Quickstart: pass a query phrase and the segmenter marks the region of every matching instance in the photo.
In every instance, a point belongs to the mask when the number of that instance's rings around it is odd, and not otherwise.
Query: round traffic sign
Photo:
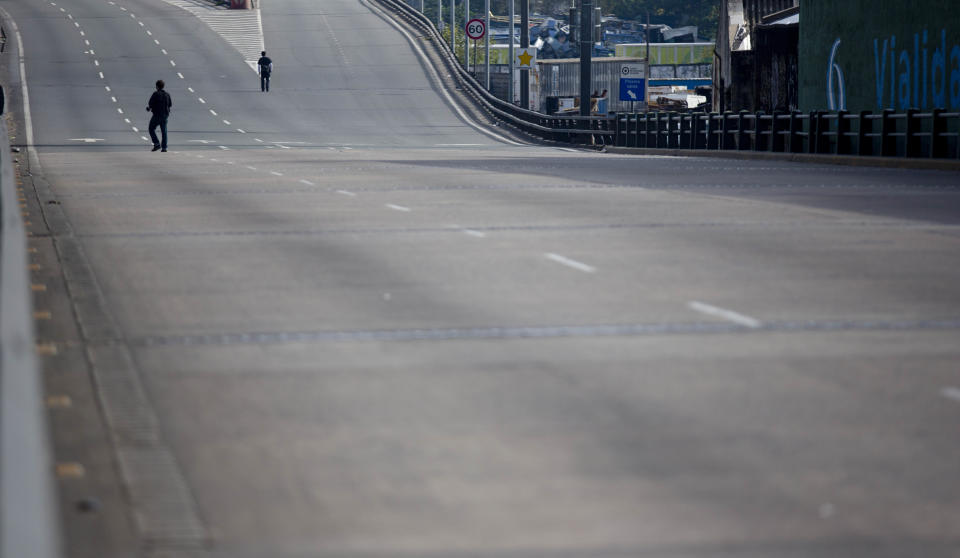
[[[466,25],[465,30],[468,37],[473,40],[479,40],[485,36],[486,28],[484,20],[478,19],[471,19]]]

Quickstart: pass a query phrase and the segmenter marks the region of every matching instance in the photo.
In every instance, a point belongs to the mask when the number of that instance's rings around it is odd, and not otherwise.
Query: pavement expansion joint
[[[458,327],[444,328],[406,328],[400,329],[240,332],[176,335],[141,336],[127,339],[131,347],[246,345],[304,343],[389,341],[425,341],[534,338],[643,336],[664,335],[742,334],[772,332],[802,332],[960,330],[960,317],[940,320],[842,320],[766,321],[761,324],[749,326],[730,322],[679,322],[589,325]]]

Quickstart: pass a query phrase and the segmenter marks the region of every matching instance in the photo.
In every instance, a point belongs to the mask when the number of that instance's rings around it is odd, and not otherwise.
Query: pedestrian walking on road
[[[168,138],[167,125],[168,119],[172,105],[172,100],[170,96],[164,89],[165,84],[163,80],[156,80],[156,90],[151,97],[148,103],[146,110],[153,113],[148,128],[153,145],[152,151],[162,150],[162,152],[167,152]],[[159,126],[160,128],[162,141],[158,139],[155,130]]]
[[[270,78],[272,72],[273,66],[272,60],[266,56],[266,52],[262,50],[260,59],[258,61],[258,69],[261,80],[261,92],[269,92]]]

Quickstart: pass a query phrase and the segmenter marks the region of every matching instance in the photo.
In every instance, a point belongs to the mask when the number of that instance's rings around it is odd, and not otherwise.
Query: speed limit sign
[[[480,19],[472,19],[467,23],[465,28],[466,34],[470,39],[475,40],[482,39],[485,35],[486,29],[485,22]]]

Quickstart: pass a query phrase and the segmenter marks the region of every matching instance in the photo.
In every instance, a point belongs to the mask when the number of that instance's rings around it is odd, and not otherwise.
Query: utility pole
[[[470,42],[469,37],[466,36],[466,27],[470,20],[470,0],[464,0],[465,9],[464,30],[465,42],[464,63],[464,67],[469,73],[469,44]]]
[[[455,32],[456,26],[455,19],[455,4],[456,0],[450,0],[450,47],[454,58],[456,61],[455,44]]]
[[[515,4],[515,0],[509,0],[509,45],[508,49],[509,61],[509,65],[508,69],[509,73],[509,89],[508,87],[509,95],[508,102],[512,104],[514,103],[514,95],[515,91],[514,76],[515,61],[514,34]]]
[[[521,0],[521,20],[520,41],[521,48],[526,49],[530,47],[529,32],[529,0]],[[529,110],[529,70],[525,69],[521,69],[520,84],[521,89],[520,94],[522,108]]]
[[[644,91],[645,89],[645,112],[649,112],[649,100],[650,94],[649,90],[650,64],[650,19],[649,8],[646,12],[647,23],[645,36],[646,44],[646,60]]]
[[[581,0],[580,26],[580,116],[590,116],[591,109],[592,61],[592,16],[593,9],[591,0]]]
[[[485,82],[486,90],[490,91],[490,0],[485,0],[484,6],[485,30]]]

